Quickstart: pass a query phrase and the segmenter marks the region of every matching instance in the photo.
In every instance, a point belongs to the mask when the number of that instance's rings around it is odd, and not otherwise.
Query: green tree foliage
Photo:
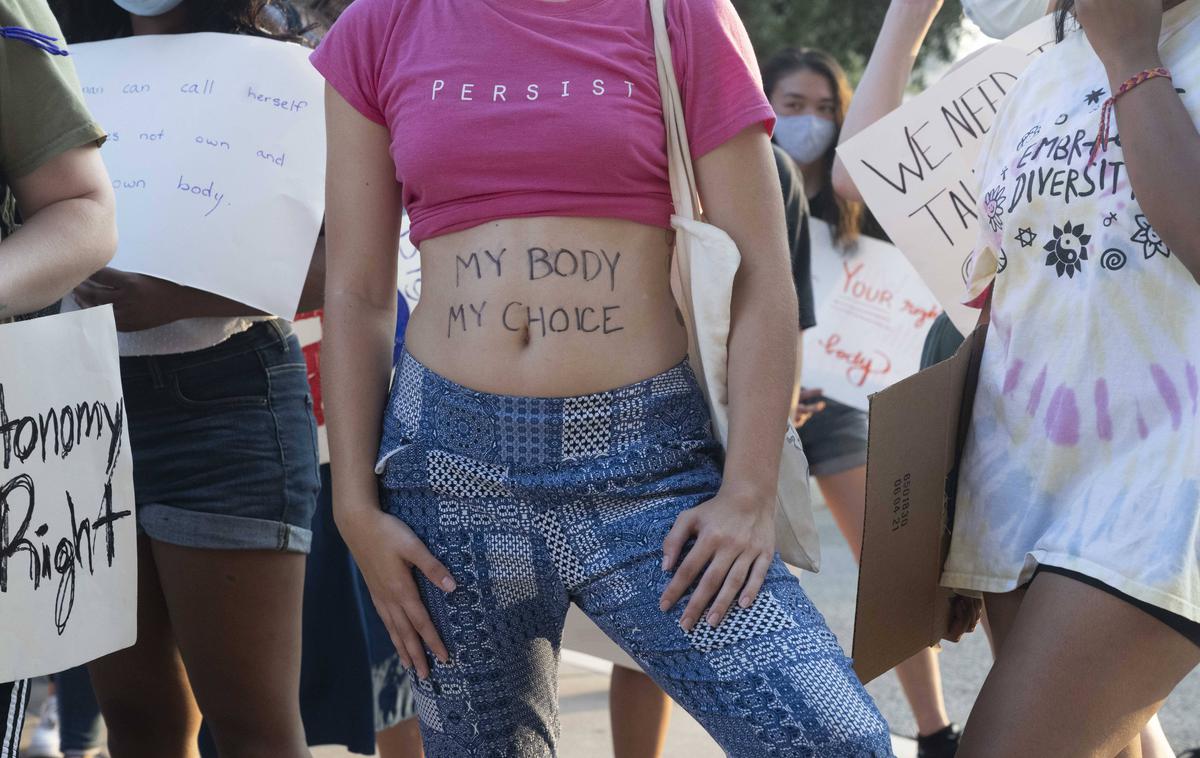
[[[871,52],[882,25],[890,0],[732,0],[748,30],[761,61],[765,60],[778,50],[785,47],[818,47],[834,55],[847,70],[853,81],[857,81]],[[959,0],[946,0],[946,4],[936,20],[922,52],[922,58],[949,59],[961,32],[963,16]]]

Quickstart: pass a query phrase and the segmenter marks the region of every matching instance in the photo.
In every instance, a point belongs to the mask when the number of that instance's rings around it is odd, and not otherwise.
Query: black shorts
[[[1136,607],[1180,633],[1194,644],[1200,647],[1200,623],[1129,596],[1104,583],[1099,580],[1081,573],[1050,565],[1039,565],[1034,574],[1034,579],[1042,572],[1060,575],[1083,583],[1100,590]]]

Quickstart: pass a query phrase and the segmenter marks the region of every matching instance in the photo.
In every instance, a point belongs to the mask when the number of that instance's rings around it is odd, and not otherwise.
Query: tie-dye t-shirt
[[[1135,198],[1114,117],[1113,140],[1090,168],[1087,163],[1110,85],[1103,65],[1079,31],[1032,64],[1003,105],[979,164],[981,236],[974,265],[972,296],[993,285],[992,317],[962,470],[952,546],[942,582],[949,587],[990,592],[1010,591],[1028,580],[1039,563],[1083,573],[1135,598],[1200,622],[1200,287],[1163,240]],[[1161,43],[1162,57],[1188,110],[1200,120],[1200,0],[1190,0],[1166,13]]]

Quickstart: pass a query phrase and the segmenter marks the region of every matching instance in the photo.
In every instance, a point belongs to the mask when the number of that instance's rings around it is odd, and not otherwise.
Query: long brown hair
[[[811,201],[813,215],[829,223],[834,229],[836,242],[844,249],[852,248],[860,237],[864,211],[863,203],[839,197],[833,188],[832,171],[836,155],[836,147],[853,92],[845,71],[832,55],[820,50],[803,48],[788,48],[778,52],[768,60],[763,68],[764,91],[770,99],[783,79],[799,71],[810,71],[824,77],[829,83],[834,98],[834,119],[836,130],[833,142],[822,159],[821,170],[824,181],[822,189]]]

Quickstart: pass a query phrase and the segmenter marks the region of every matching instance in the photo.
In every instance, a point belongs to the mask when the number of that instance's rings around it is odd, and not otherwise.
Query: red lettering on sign
[[[846,372],[847,379],[854,386],[862,388],[870,377],[886,375],[892,371],[892,361],[888,356],[879,351],[874,351],[874,357],[866,355],[860,350],[852,352],[839,347],[843,339],[840,334],[833,333],[825,340],[817,342],[824,348],[826,354],[847,365]]]

